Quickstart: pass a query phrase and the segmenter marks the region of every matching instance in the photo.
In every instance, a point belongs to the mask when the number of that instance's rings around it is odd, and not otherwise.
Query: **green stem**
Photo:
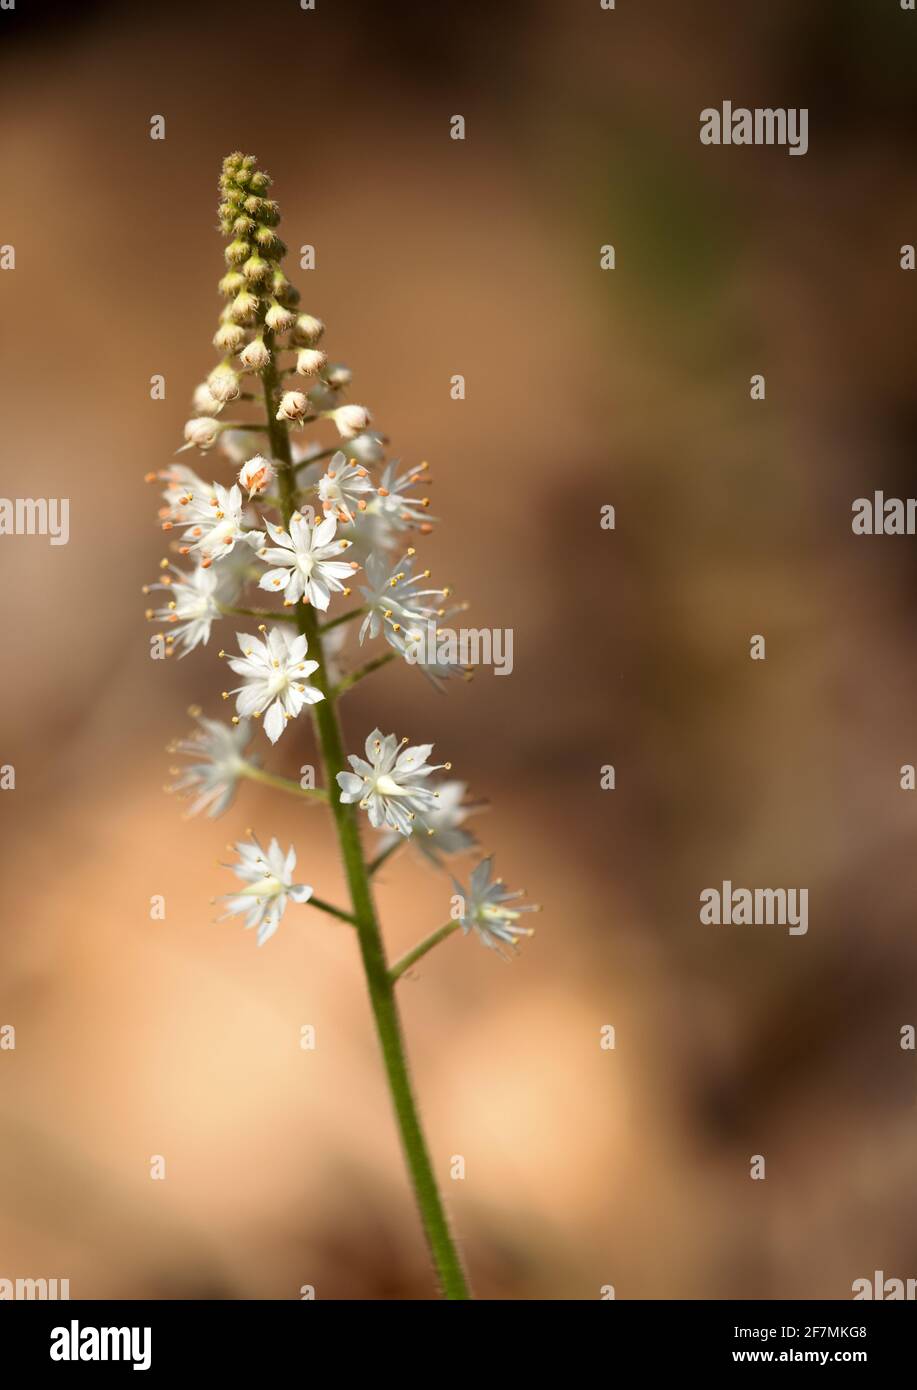
[[[395,659],[396,653],[392,651],[388,651],[374,658],[355,671],[344,677],[333,689],[332,693],[335,699],[344,693],[366,677]]]
[[[392,980],[389,973],[362,848],[355,806],[332,794],[330,801],[350,893],[368,992],[400,1136],[423,1227],[444,1295],[449,1299],[468,1299],[471,1295],[437,1185],[412,1086]],[[337,775],[346,768],[341,731],[336,709],[336,694],[328,685],[317,614],[311,605],[296,606],[299,630],[307,638],[310,655],[320,661],[310,680],[326,695],[312,710],[324,764],[326,786],[335,791]],[[262,374],[272,457],[283,466],[278,475],[285,525],[296,508],[297,490],[286,422],[275,420],[279,377],[272,357]],[[271,348],[269,333],[264,339]]]
[[[396,840],[375,856],[370,862],[368,866],[368,873],[372,878],[388,859],[400,849],[403,842],[404,837],[398,835]]]
[[[311,456],[294,465],[294,471],[298,473],[302,469],[307,467],[312,464],[333,456],[338,450],[338,446],[333,446]]]
[[[341,614],[321,625],[319,633],[324,634],[345,623],[349,622],[355,618],[363,615],[366,611],[364,607],[354,608]]]
[[[313,895],[308,900],[308,905],[319,909],[353,926],[357,925],[353,916],[345,911],[329,903],[325,900]]]
[[[311,800],[327,803],[329,794],[323,789],[317,788],[313,789],[303,788],[300,784],[293,780],[264,770],[251,764],[246,764],[245,769],[239,775],[249,780]]]
[[[392,981],[399,979],[410,967],[442,941],[446,939],[456,931],[460,924],[456,921],[450,921],[426,937],[416,946],[397,961],[389,970],[389,976]]]
[[[235,615],[252,617],[273,622],[278,621],[294,622],[298,621],[293,613],[285,613],[272,610],[262,610],[232,605],[220,604],[220,611],[225,615]]]

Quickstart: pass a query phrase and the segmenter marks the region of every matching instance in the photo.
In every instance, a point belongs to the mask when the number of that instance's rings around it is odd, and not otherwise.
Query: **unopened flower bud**
[[[244,240],[249,237],[256,231],[257,225],[252,218],[243,214],[234,219],[232,230],[238,240]]]
[[[227,264],[232,265],[238,265],[243,263],[251,253],[251,248],[248,242],[237,239],[227,245],[224,253]]]
[[[372,418],[369,411],[363,406],[351,404],[347,404],[325,413],[327,417],[333,419],[341,437],[349,440],[354,438],[366,430],[371,422]]]
[[[327,382],[336,389],[340,389],[349,385],[352,380],[352,370],[344,364],[336,363],[330,365],[325,375]]]
[[[245,280],[243,275],[237,271],[230,271],[220,279],[218,288],[221,294],[226,297],[233,297],[241,291],[245,286]]]
[[[272,227],[277,225],[280,220],[280,213],[278,205],[274,201],[266,199],[259,199],[258,216],[262,223]]]
[[[250,189],[257,193],[261,193],[267,190],[271,184],[271,179],[265,172],[261,171],[254,172],[250,178],[249,185]]]
[[[219,413],[222,404],[213,395],[207,382],[197,385],[192,398],[192,408],[200,415],[213,416]]]
[[[184,437],[187,442],[203,449],[207,449],[215,443],[220,431],[220,426],[213,418],[199,417],[187,421],[184,428]]]
[[[265,322],[268,328],[277,333],[285,333],[292,327],[295,321],[294,315],[280,305],[275,302],[269,309],[265,318]]]
[[[229,321],[223,321],[220,328],[214,337],[213,342],[215,347],[222,352],[231,353],[237,352],[244,344],[246,335],[241,327]]]
[[[319,341],[324,331],[325,325],[320,319],[308,314],[300,314],[296,319],[294,330],[294,337],[296,342],[305,346],[315,346]]]
[[[273,297],[286,308],[294,308],[299,302],[301,296],[298,291],[286,277],[280,269],[276,268],[273,275],[272,290]]]
[[[240,361],[247,370],[260,371],[270,362],[271,355],[260,336],[247,345],[240,355]]]
[[[249,283],[256,286],[262,285],[271,277],[272,271],[271,263],[260,255],[256,254],[248,258],[243,266],[243,274]]]
[[[308,408],[308,399],[303,393],[293,391],[283,393],[276,417],[279,420],[286,420],[295,421],[300,419],[305,415]]]
[[[327,361],[326,354],[321,350],[310,348],[304,348],[299,351],[297,356],[296,371],[299,375],[310,376],[317,375]]]
[[[255,318],[259,303],[258,296],[248,291],[242,291],[235,298],[229,308],[229,315],[236,324],[250,324]]]
[[[282,258],[286,253],[286,246],[271,228],[262,226],[257,229],[254,239],[261,252],[275,260]]]
[[[275,475],[275,469],[272,462],[260,456],[255,456],[247,461],[240,470],[238,477],[239,485],[248,490],[249,498],[258,493],[264,492],[274,479]]]
[[[237,375],[228,365],[222,365],[210,373],[207,384],[213,397],[222,405],[239,398],[240,390]]]

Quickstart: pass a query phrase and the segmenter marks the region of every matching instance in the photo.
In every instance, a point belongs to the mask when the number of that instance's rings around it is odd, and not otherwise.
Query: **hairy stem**
[[[408,969],[437,945],[455,932],[460,924],[456,921],[450,921],[429,935],[391,966],[389,973],[390,980],[394,981],[401,977]]]
[[[365,607],[360,607],[346,611],[321,625],[320,630],[322,634],[326,633],[343,624],[349,622],[365,613]]]
[[[302,787],[298,782],[280,775],[271,773],[252,764],[247,763],[239,775],[247,779],[312,801],[326,803],[328,799],[328,793],[323,789],[316,788],[312,789]]]
[[[403,837],[398,835],[395,841],[379,852],[370,862],[368,866],[368,872],[371,877],[375,875],[380,868],[400,849],[403,842]]]
[[[353,672],[342,678],[338,685],[333,688],[333,696],[337,698],[373,672],[385,666],[395,658],[396,652],[388,651],[375,657]]]
[[[308,905],[316,908],[328,914],[353,926],[357,925],[353,916],[345,911],[329,903],[325,900],[318,897],[313,894],[308,900]]]
[[[312,708],[342,859],[346,874],[369,996],[402,1145],[427,1241],[445,1298],[466,1300],[471,1294],[438,1189],[411,1082],[398,1011],[363,854],[355,805],[342,803],[336,794],[337,774],[346,768],[341,731],[336,708],[336,695],[327,682],[318,617],[310,604],[296,607],[299,631],[307,637],[310,655],[321,663],[311,679],[326,697]],[[273,457],[280,466],[278,477],[284,520],[287,526],[297,504],[296,470],[293,464],[286,422],[275,420],[278,400],[278,376],[273,357],[262,373],[269,437]],[[273,348],[272,335],[265,333],[266,346]]]

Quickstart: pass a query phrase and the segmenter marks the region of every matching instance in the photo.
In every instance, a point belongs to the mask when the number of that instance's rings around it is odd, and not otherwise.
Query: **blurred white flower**
[[[463,828],[467,818],[482,809],[480,805],[465,802],[467,783],[457,780],[445,780],[431,788],[439,796],[434,808],[417,813],[411,843],[421,855],[438,867],[442,867],[442,857],[466,853],[477,847],[477,840],[472,832]],[[387,832],[379,841],[379,852],[390,849],[400,838],[395,832]]]
[[[211,819],[223,814],[232,802],[239,778],[248,764],[244,754],[251,737],[251,726],[244,720],[234,726],[203,717],[196,711],[191,711],[200,726],[185,738],[177,740],[169,747],[169,752],[181,754],[193,760],[190,764],[172,771],[178,780],[167,790],[191,801],[186,813],[189,818],[203,812]]]
[[[276,838],[272,838],[266,852],[252,834],[251,843],[239,842],[233,847],[239,858],[239,864],[227,865],[246,886],[235,893],[223,895],[219,900],[228,904],[219,921],[237,915],[245,916],[245,929],[257,927],[257,945],[262,945],[276,932],[289,900],[299,904],[307,902],[314,892],[311,886],[293,883],[292,877],[296,864],[296,855],[292,845],[284,856]]]
[[[183,657],[196,647],[209,641],[212,622],[222,616],[217,595],[219,580],[217,572],[199,565],[192,571],[186,572],[173,565],[169,567],[175,578],[164,574],[160,582],[147,587],[151,590],[160,589],[171,595],[167,604],[151,612],[151,618],[174,627],[165,635],[168,644],[177,643]]]
[[[533,929],[519,926],[518,920],[522,912],[538,911],[538,906],[530,904],[510,908],[507,903],[516,902],[524,895],[522,891],[510,891],[505,888],[502,879],[492,879],[493,855],[477,865],[471,875],[468,893],[459,882],[453,878],[454,887],[463,904],[462,914],[457,918],[466,934],[473,929],[485,945],[506,957],[505,946],[516,953],[518,938],[533,935]]]

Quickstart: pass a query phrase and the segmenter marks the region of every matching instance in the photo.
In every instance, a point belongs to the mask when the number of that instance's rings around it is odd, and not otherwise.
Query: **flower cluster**
[[[365,740],[365,755],[349,755],[350,771],[340,765],[340,741],[327,740],[339,693],[390,659],[416,664],[439,687],[460,669],[445,663],[416,661],[419,639],[453,612],[448,587],[433,587],[412,543],[432,531],[426,462],[407,468],[385,458],[386,437],[372,428],[371,412],[347,399],[353,374],[326,354],[324,322],[300,309],[300,295],[284,273],[279,208],[269,195],[270,181],[252,156],[233,154],[223,163],[218,218],[225,238],[226,267],[219,288],[225,302],[213,341],[219,359],[194,390],[181,450],[195,450],[203,461],[195,467],[177,461],[148,476],[163,492],[158,518],[172,550],[147,592],[163,596],[147,615],[162,628],[165,651],[186,654],[209,643],[213,626],[227,616],[254,618],[254,631],[237,631],[238,654],[220,653],[240,683],[222,693],[236,708],[230,724],[196,715],[196,731],[172,747],[187,760],[171,788],[188,800],[188,815],[226,813],[244,776],[364,812],[379,835],[378,863],[410,839],[431,865],[477,850],[476,839],[464,824],[475,809],[464,782],[436,776],[451,765],[430,763],[432,744],[413,745],[375,728]],[[311,900],[312,887],[293,883],[294,850],[283,855],[275,838],[264,851],[255,839],[237,845],[236,873],[246,886],[227,898],[226,916],[242,915],[262,943],[275,932],[288,902]],[[324,705],[316,717],[329,786],[313,790],[263,770],[247,752],[258,722],[272,745],[305,710]],[[513,946],[526,929],[515,925],[519,914],[486,860],[475,868],[458,922],[493,947]],[[215,456],[233,473],[215,478],[203,464]],[[381,653],[359,667],[360,648],[380,641]],[[260,403],[256,419],[227,418]]]

